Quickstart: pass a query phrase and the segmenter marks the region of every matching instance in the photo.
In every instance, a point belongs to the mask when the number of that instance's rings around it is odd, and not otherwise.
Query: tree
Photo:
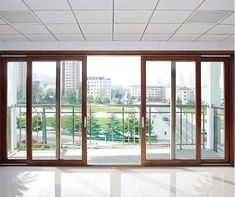
[[[20,104],[25,104],[26,99],[25,94],[25,90],[23,86],[19,86],[18,88],[17,86],[17,103]]]
[[[87,125],[90,136],[91,138],[91,135],[98,135],[99,132],[101,128],[101,126],[98,122],[94,114],[90,114],[92,115],[88,117]]]
[[[180,97],[178,95],[176,102],[177,105],[182,105],[182,101]]]
[[[113,142],[113,138],[116,137],[117,137],[117,136],[121,131],[122,130],[121,123],[120,119],[119,119],[113,114],[108,118],[107,123],[107,130],[109,133],[110,135],[111,133],[112,140]]]
[[[47,104],[51,104],[55,103],[55,90],[50,88],[51,89],[48,89],[46,94],[44,98],[44,102]]]
[[[32,103],[35,104],[43,104],[44,102],[44,94],[42,88],[40,86],[38,81],[34,81],[32,85]]]
[[[66,90],[65,94],[62,98],[63,102],[69,104],[71,104],[78,103],[78,99],[76,95],[76,90],[72,89],[67,89],[69,90]]]

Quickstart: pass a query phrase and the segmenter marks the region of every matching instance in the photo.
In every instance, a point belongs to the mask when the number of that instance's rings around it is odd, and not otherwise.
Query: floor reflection
[[[234,176],[235,170],[231,167],[206,167],[152,168],[102,168],[80,167],[81,168],[66,167],[0,167],[0,196],[6,197],[19,196],[24,196],[35,197],[39,196],[54,197],[71,197],[80,196],[84,197],[88,196],[97,197],[116,197],[127,196],[134,197],[171,196],[183,196],[187,197],[196,196],[214,196],[223,196],[230,197],[234,196],[234,192],[235,188],[234,183]]]

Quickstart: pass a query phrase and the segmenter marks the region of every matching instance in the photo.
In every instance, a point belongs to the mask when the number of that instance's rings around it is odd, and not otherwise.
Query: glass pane
[[[82,153],[81,149],[82,147],[82,62],[78,61],[62,61],[61,64],[61,130],[61,159],[65,159],[80,160],[82,159]]]
[[[224,62],[202,62],[201,71],[201,91],[202,99],[201,97],[202,103],[202,121],[201,125],[202,131],[202,148],[201,157],[204,159],[224,159]]]
[[[140,163],[140,129],[139,125],[140,102],[140,56],[88,56],[87,101],[88,99],[87,118],[87,136],[88,158],[88,164],[108,164],[113,163],[118,164],[122,163],[127,164],[127,163],[132,164]]]
[[[196,101],[195,98],[196,94],[195,89],[195,62],[177,62],[176,65],[176,159],[196,159],[196,145],[195,147],[196,141],[196,112],[195,105]]]
[[[8,76],[7,85],[7,141],[8,159],[26,159],[26,84],[27,66],[27,62],[8,62],[7,67]]]
[[[36,62],[32,62],[32,69],[33,73],[32,80],[32,149],[32,153],[33,159],[55,159],[56,157],[56,117],[56,98],[56,62],[38,62],[34,61]]]
[[[170,111],[171,89],[171,62],[152,61],[148,61],[146,64],[146,102],[147,106],[146,111],[146,118],[147,116],[146,123],[147,123],[146,128],[146,155],[147,159],[153,160],[160,159],[170,159],[170,152],[171,154],[170,147],[171,142],[170,117]]]

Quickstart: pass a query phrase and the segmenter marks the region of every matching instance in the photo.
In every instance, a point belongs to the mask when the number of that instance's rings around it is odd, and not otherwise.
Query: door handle
[[[84,128],[86,128],[87,124],[87,119],[88,118],[84,117]]]
[[[142,117],[141,122],[142,128],[144,128],[145,127],[144,118],[145,117]]]

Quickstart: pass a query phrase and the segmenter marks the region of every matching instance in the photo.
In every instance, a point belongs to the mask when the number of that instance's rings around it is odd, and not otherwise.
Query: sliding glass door
[[[174,59],[158,57],[142,57],[142,117],[143,121],[142,130],[142,135],[144,140],[142,140],[142,162],[146,164],[161,163],[178,163],[182,160],[189,161],[193,163],[199,162],[197,149],[198,147],[200,138],[198,138],[200,130],[197,130],[196,124],[197,126],[196,100],[197,93],[196,88],[196,68],[197,60],[186,58],[186,61],[182,58]]]

